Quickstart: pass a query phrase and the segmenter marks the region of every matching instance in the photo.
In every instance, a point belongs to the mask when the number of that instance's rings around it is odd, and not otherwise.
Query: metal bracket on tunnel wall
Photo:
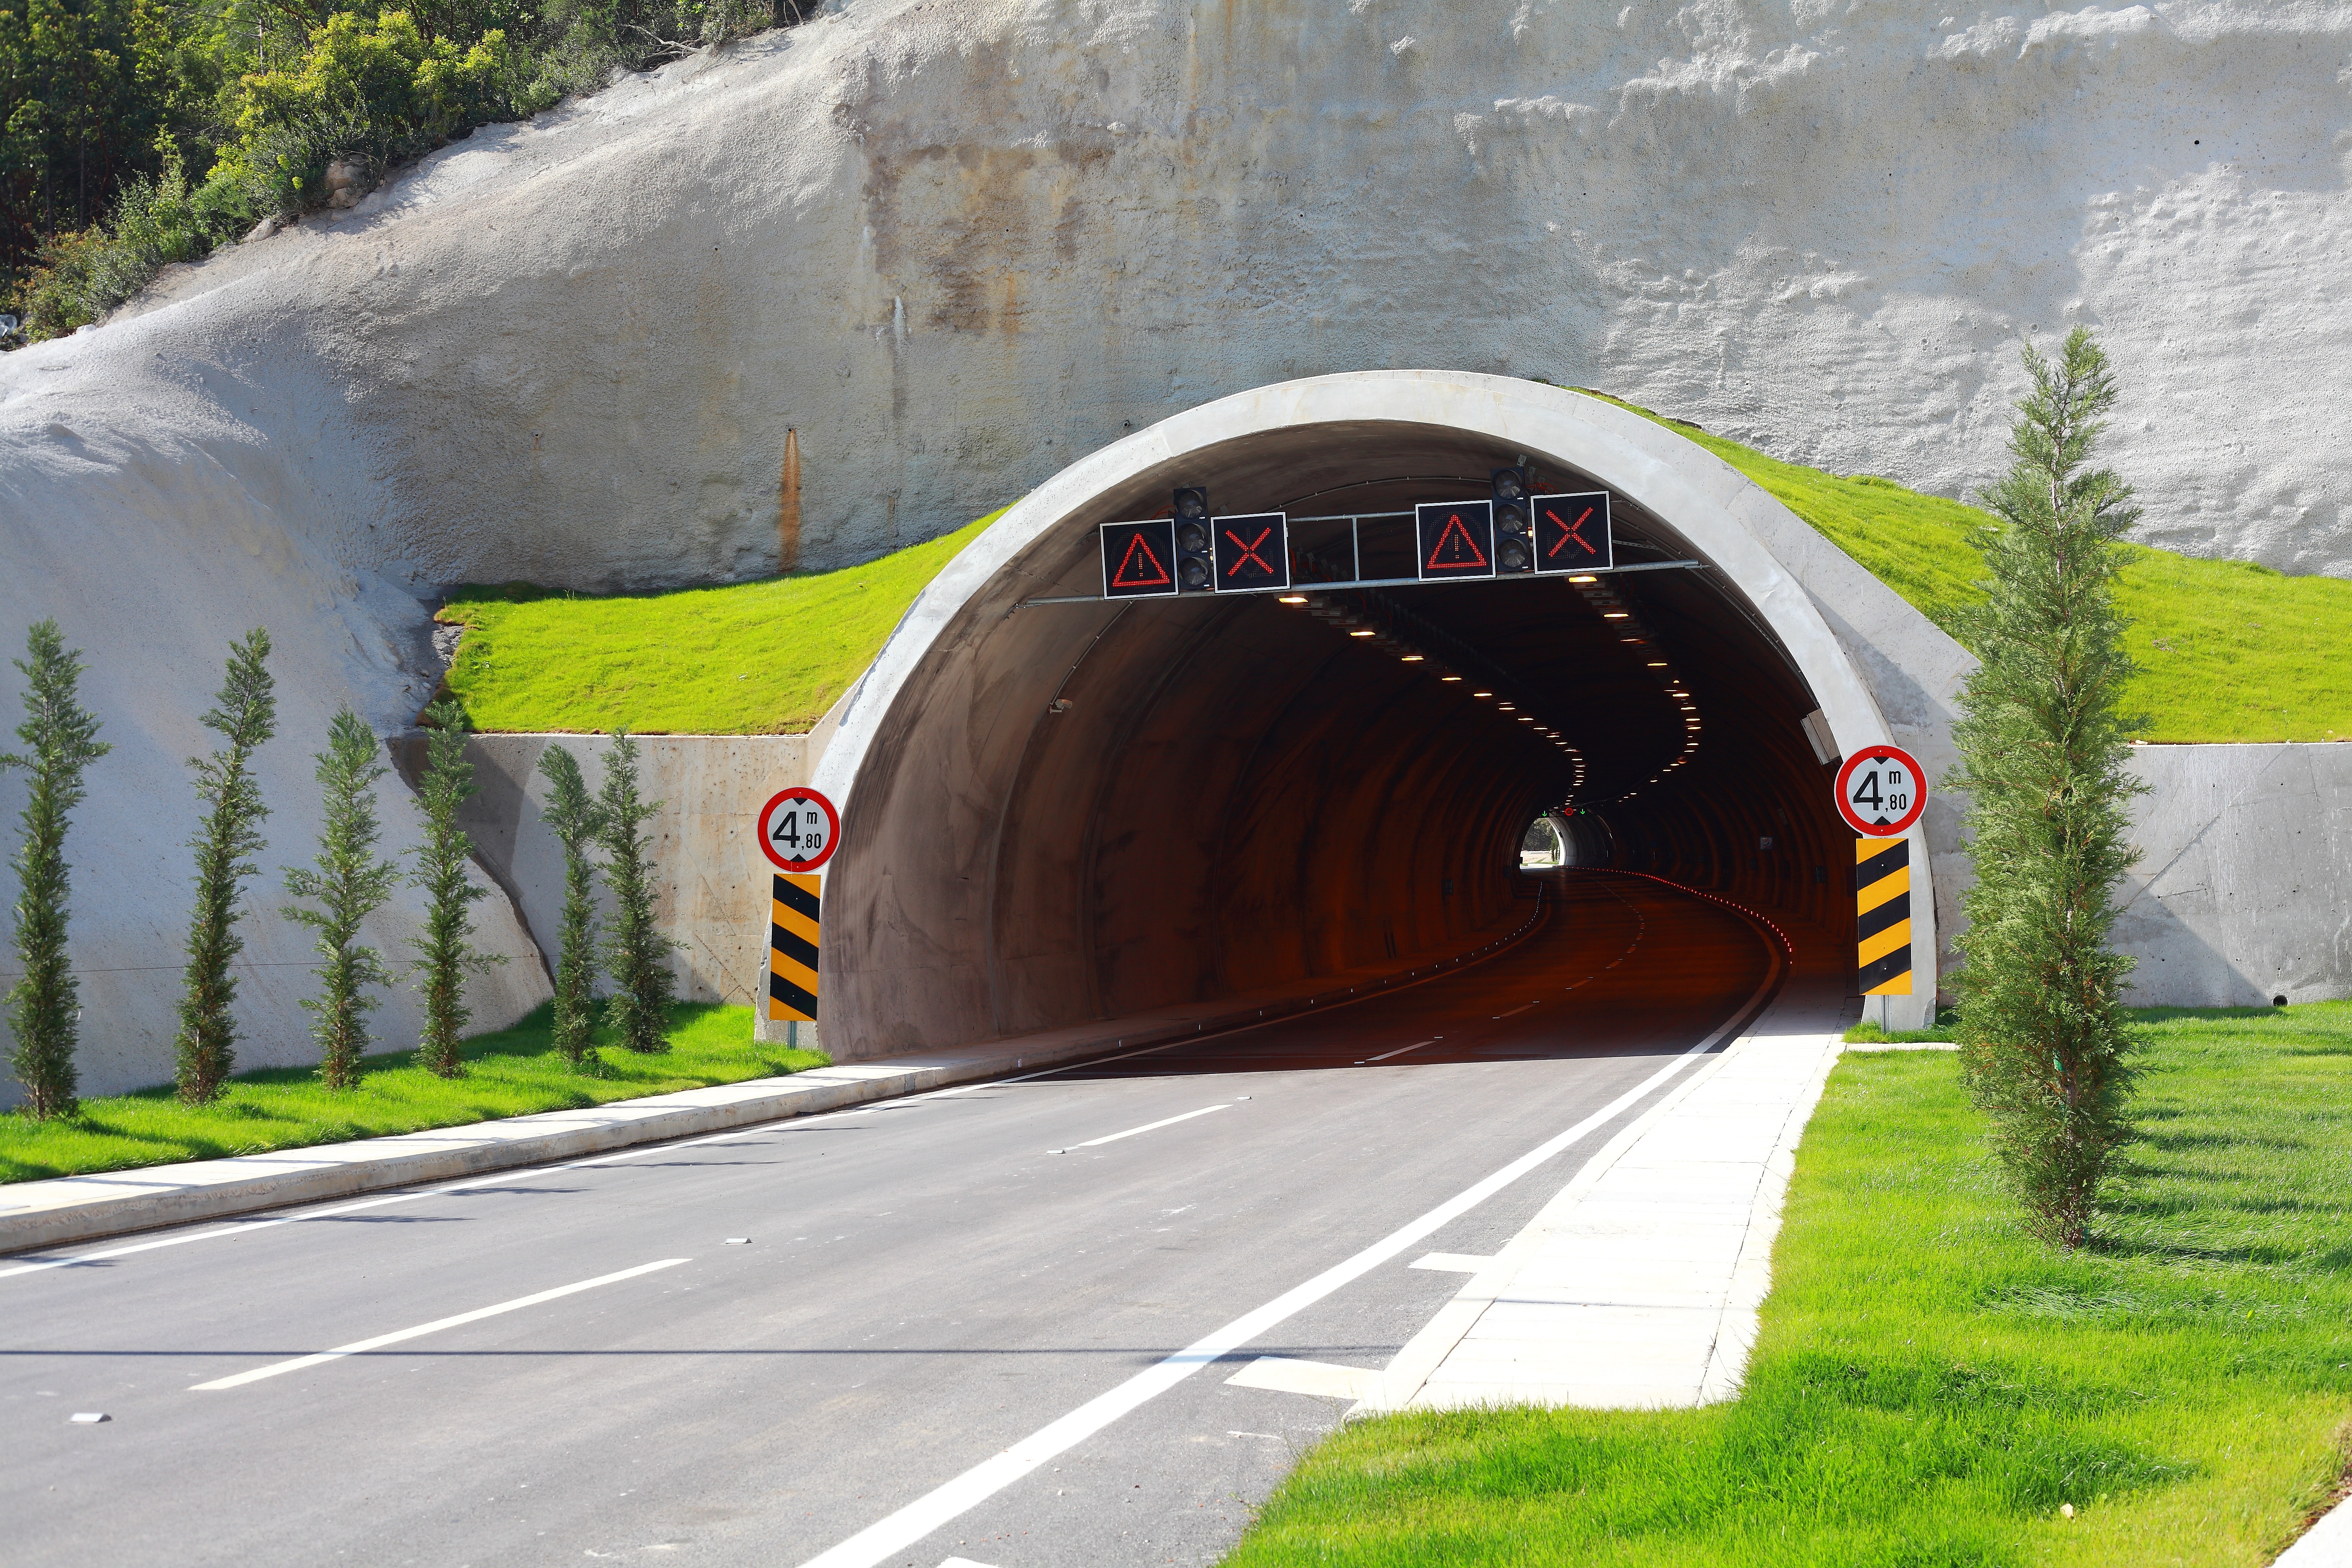
[[[770,959],[765,1019],[787,1024],[784,1044],[798,1046],[800,1023],[815,1023],[818,1005],[821,879],[817,874],[772,873]]]
[[[1910,841],[1906,838],[1859,837],[1856,841],[1857,952],[1861,992],[1864,995],[1908,995],[1912,994],[1912,942],[1909,889]]]

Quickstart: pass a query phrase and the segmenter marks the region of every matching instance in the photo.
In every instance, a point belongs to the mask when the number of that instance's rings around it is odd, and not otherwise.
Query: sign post
[[[1909,753],[1890,744],[1864,747],[1846,759],[1836,776],[1835,799],[1841,816],[1858,836],[1854,883],[1857,903],[1857,959],[1861,993],[1865,996],[1909,995],[1913,993],[1909,889],[1910,842],[1906,836],[1923,813],[1927,792],[1924,772]]]
[[[798,1047],[800,1024],[817,1021],[822,878],[816,872],[833,855],[839,837],[839,817],[831,802],[814,789],[796,785],[772,795],[758,815],[756,830],[761,852],[772,866],[769,969],[763,1020],[786,1024],[785,1044]]]

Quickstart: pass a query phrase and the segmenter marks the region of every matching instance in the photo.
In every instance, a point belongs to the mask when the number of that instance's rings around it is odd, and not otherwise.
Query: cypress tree
[[[428,707],[427,765],[420,794],[426,818],[426,835],[417,849],[412,884],[426,891],[428,905],[425,933],[409,941],[420,956],[412,967],[425,1003],[425,1027],[415,1056],[419,1064],[445,1079],[465,1076],[459,1044],[472,1014],[463,1000],[466,980],[505,959],[474,948],[471,904],[488,895],[466,872],[473,850],[457,816],[462,801],[477,792],[466,752],[467,717],[458,703],[446,700]]]
[[[586,786],[577,759],[563,746],[551,743],[541,756],[541,770],[551,785],[544,817],[562,846],[565,863],[565,890],[553,999],[553,1043],[573,1068],[601,1076],[604,1066],[593,1051],[594,984],[596,979],[594,867],[590,852],[601,837],[603,816]]]
[[[313,1034],[321,1047],[320,1079],[331,1090],[355,1087],[369,1038],[366,1015],[380,1004],[368,989],[392,981],[378,950],[357,942],[363,920],[388,900],[401,876],[397,866],[374,855],[382,832],[372,786],[386,771],[379,762],[376,736],[356,712],[345,706],[330,723],[328,750],[317,754],[316,775],[324,795],[325,821],[313,867],[289,868],[285,883],[291,897],[315,900],[318,908],[291,906],[282,912],[316,931],[320,995],[300,1001],[314,1016]]]
[[[2137,856],[2128,842],[2128,801],[2144,788],[2127,771],[2128,736],[2145,722],[2120,715],[2120,690],[2134,668],[2121,640],[2128,624],[2114,608],[2113,584],[2126,553],[2118,540],[2138,514],[2120,478],[2085,466],[2116,395],[2113,374],[2087,330],[2075,329],[2054,364],[2028,347],[2023,357],[2033,384],[2011,429],[2012,469],[1982,498],[2000,521],[1976,536],[1990,570],[1987,602],[1972,613],[1969,628],[1982,664],[1966,684],[1954,732],[1961,759],[1949,782],[1970,798],[1967,822],[1977,881],[1962,899],[1970,927],[1957,942],[1967,961],[1958,979],[1964,1070],[1976,1104],[1990,1116],[1995,1150],[2039,1237],[2071,1250],[2085,1241],[2112,1152],[2133,1133],[2126,1113],[2136,1042],[2118,999],[2132,962],[2109,948],[2113,885]]]
[[[216,1098],[233,1066],[236,1031],[231,1011],[237,985],[230,966],[245,944],[236,933],[241,884],[257,870],[251,858],[264,847],[258,826],[268,816],[250,765],[253,752],[275,734],[274,681],[264,666],[271,646],[265,629],[256,628],[233,646],[216,705],[199,721],[223,736],[226,744],[205,758],[191,759],[198,798],[209,808],[191,846],[196,853],[195,902],[186,943],[186,963],[176,1046],[178,1093],[189,1104],[204,1104]]]
[[[68,956],[68,868],[63,850],[69,812],[86,796],[82,778],[86,766],[111,750],[96,740],[99,723],[78,701],[80,653],[65,649],[57,621],[47,618],[29,628],[26,658],[13,661],[26,681],[24,720],[16,731],[25,752],[0,756],[0,768],[22,768],[31,774],[15,867],[20,891],[15,909],[15,946],[20,973],[5,997],[14,1044],[10,1065],[26,1095],[24,1110],[36,1120],[71,1115],[77,1108],[78,986]]]
[[[655,872],[649,838],[639,832],[640,825],[658,812],[662,802],[643,803],[638,795],[637,747],[625,729],[620,729],[607,761],[599,803],[601,841],[606,854],[606,879],[614,900],[614,925],[607,947],[607,968],[616,987],[607,1005],[607,1022],[629,1049],[642,1053],[667,1052],[667,1012],[675,982],[665,960],[676,944],[660,935],[654,921]]]

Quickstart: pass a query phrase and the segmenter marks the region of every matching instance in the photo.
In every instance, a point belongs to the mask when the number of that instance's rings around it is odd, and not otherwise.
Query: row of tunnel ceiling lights
[[[1657,784],[1688,763],[1700,745],[1702,722],[1689,685],[1675,676],[1668,659],[1655,658],[1644,660],[1646,671],[1657,681],[1665,696],[1677,706],[1685,735],[1676,756],[1642,786],[1629,790],[1607,804],[1618,804],[1633,798],[1642,787]],[[1599,613],[1603,622],[1616,628],[1622,643],[1654,652],[1658,651],[1649,632],[1612,586],[1602,585],[1595,576],[1580,575],[1567,579],[1576,591]],[[1575,793],[1572,789],[1567,806],[1573,808]]]
[[[1470,684],[1465,677],[1430,660],[1418,647],[1349,609],[1331,603],[1314,604],[1307,594],[1280,595],[1280,604],[1307,606],[1310,616],[1344,629],[1349,637],[1397,654],[1402,663],[1429,666],[1442,684]],[[1582,753],[1555,728],[1543,723],[1533,715],[1518,712],[1515,701],[1497,701],[1497,711],[1511,713],[1568,757],[1574,770],[1570,799],[1586,780],[1586,764]],[[1497,694],[1492,689],[1472,689],[1471,696],[1477,700],[1494,700]],[[1572,583],[1592,583],[1598,579],[1576,576]]]

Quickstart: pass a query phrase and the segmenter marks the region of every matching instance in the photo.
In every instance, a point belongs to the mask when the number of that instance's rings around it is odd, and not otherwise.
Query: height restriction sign
[[[789,873],[814,872],[832,856],[839,839],[839,820],[834,805],[823,795],[803,785],[781,790],[765,804],[758,816],[757,832],[761,851],[775,868]]]
[[[1924,807],[1927,790],[1923,772],[1910,753],[1890,744],[1864,747],[1846,759],[1838,774],[1835,789],[1836,805],[1849,826],[1865,837],[1900,837],[1916,822]]]

